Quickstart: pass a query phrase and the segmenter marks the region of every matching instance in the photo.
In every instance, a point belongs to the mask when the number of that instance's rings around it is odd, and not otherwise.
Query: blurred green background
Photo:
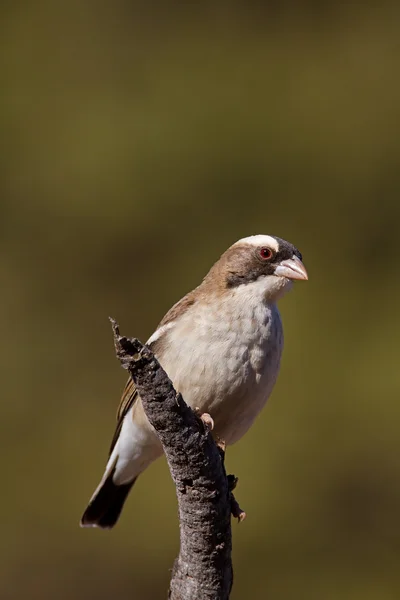
[[[3,483],[1,495],[0,594],[1,599],[164,599],[178,543],[176,500],[165,461],[160,460],[140,478],[114,531],[80,530],[78,520],[102,473],[125,375],[115,358],[108,315],[118,318],[123,332],[146,340],[170,305],[195,286],[222,252],[237,239],[254,233],[272,233],[292,241],[302,252],[310,277],[281,302],[286,341],[281,375],[271,401],[249,434],[228,452],[228,469],[240,477],[237,496],[249,517],[243,525],[234,525],[234,600],[390,600],[400,598],[400,471],[398,342],[399,338],[400,46],[400,4],[387,2],[342,5],[334,2],[203,2],[193,5],[160,2],[75,1],[65,2],[4,2],[1,7],[0,43],[2,55],[0,217],[2,428]]]

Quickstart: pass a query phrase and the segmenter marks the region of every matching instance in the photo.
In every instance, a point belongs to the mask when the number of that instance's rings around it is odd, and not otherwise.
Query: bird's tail
[[[112,528],[118,519],[128,494],[131,488],[136,481],[136,477],[130,482],[119,485],[113,482],[114,468],[100,485],[90,501],[83,515],[80,523],[81,527],[89,527]]]

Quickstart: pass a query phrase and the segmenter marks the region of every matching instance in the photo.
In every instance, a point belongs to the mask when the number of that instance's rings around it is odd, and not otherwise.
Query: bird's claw
[[[208,431],[212,431],[214,428],[214,421],[210,415],[211,414],[205,413],[203,413],[200,417],[200,418],[203,422],[205,427]]]
[[[214,421],[209,413],[202,413],[199,407],[194,407],[194,409],[193,409],[195,413],[200,419],[203,423],[206,430],[211,432],[214,428]]]

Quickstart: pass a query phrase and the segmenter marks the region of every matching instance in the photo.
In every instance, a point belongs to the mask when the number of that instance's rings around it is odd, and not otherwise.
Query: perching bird
[[[233,444],[245,434],[265,404],[277,379],[283,345],[283,331],[279,312],[276,305],[277,300],[292,287],[292,280],[307,280],[308,276],[299,251],[291,244],[278,237],[263,235],[254,235],[240,240],[231,246],[214,265],[199,286],[189,293],[169,310],[147,343],[186,402],[201,413],[209,413],[214,421],[214,434],[228,444]],[[115,525],[129,491],[139,475],[162,453],[162,447],[144,412],[140,398],[130,378],[124,390],[117,416],[117,426],[112,442],[106,470],[83,515],[81,525],[109,528]]]

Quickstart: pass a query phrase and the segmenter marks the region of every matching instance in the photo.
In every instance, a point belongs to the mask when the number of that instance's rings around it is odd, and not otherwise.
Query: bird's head
[[[242,286],[248,286],[254,293],[260,292],[267,301],[275,301],[291,288],[293,280],[308,280],[308,275],[302,261],[302,255],[292,244],[278,237],[266,235],[254,235],[240,240],[231,246],[221,257],[211,270],[209,276],[218,280],[221,287],[230,289]]]

